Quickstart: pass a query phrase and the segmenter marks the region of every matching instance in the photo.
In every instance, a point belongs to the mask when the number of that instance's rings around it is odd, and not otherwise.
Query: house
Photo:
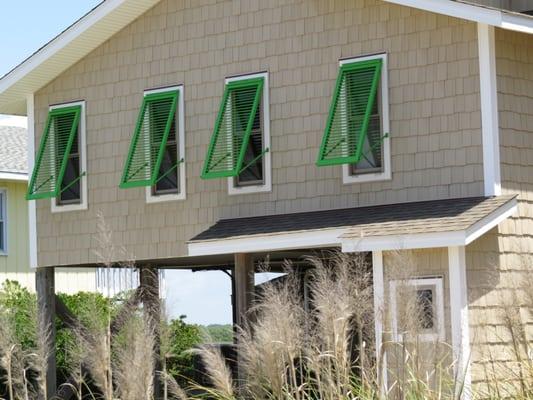
[[[117,244],[136,256],[143,285],[158,268],[217,268],[233,270],[237,322],[241,322],[251,301],[255,263],[268,256],[272,264],[287,259],[297,259],[321,249],[371,253],[374,283],[376,339],[380,344],[383,332],[399,332],[380,317],[386,299],[393,298],[397,281],[392,272],[393,254],[409,254],[415,267],[409,282],[433,302],[434,322],[425,335],[450,343],[456,373],[464,375],[465,387],[483,384],[487,353],[512,345],[498,335],[504,295],[519,287],[531,271],[533,192],[533,18],[507,1],[470,3],[449,0],[241,1],[106,0],[0,80],[0,112],[29,116],[31,181],[29,186],[31,266],[37,268],[42,308],[52,312],[54,268],[97,268],[93,236],[97,234],[96,213],[101,212],[114,231]],[[116,255],[109,262],[114,265],[127,261]]]
[[[17,281],[23,286],[31,290],[35,290],[35,273],[29,266],[28,217],[28,206],[25,198],[28,184],[27,149],[27,130],[21,127],[13,126],[0,126],[0,284],[7,280]],[[56,291],[64,293],[75,293],[79,291],[96,291],[95,269],[59,269],[56,273]]]

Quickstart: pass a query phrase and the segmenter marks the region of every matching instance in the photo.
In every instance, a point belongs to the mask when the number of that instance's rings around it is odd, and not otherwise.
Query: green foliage
[[[200,344],[202,335],[200,326],[185,323],[185,316],[180,316],[179,319],[174,319],[169,322],[167,327],[170,340],[169,347],[169,353],[167,356],[167,368],[169,373],[175,377],[179,382],[183,383],[190,379],[192,379],[194,375],[193,356],[189,350]]]
[[[205,335],[210,342],[219,343],[233,343],[233,326],[228,324],[224,325],[216,324],[212,324],[201,328],[205,331]]]
[[[30,292],[15,281],[6,280],[2,285],[0,293],[0,309],[10,321],[10,325],[14,327],[15,334],[23,350],[29,350],[35,348],[36,342],[36,330],[37,326],[36,311],[36,295]]]

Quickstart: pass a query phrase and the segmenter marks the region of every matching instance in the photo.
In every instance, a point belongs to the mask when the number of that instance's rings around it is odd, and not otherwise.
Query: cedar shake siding
[[[467,264],[468,272],[471,333],[471,338],[477,345],[473,347],[473,383],[484,381],[486,370],[491,371],[490,359],[512,362],[506,367],[511,368],[515,359],[511,346],[511,338],[504,322],[504,317],[507,312],[506,305],[521,305],[521,296],[524,289],[531,288],[531,275],[533,271],[533,90],[533,44],[529,35],[497,29],[496,34],[496,46],[498,99],[500,130],[500,154],[501,160],[502,194],[518,194],[518,213],[467,247]],[[530,333],[533,325],[527,314],[523,313],[527,328]],[[496,372],[505,375],[505,371],[500,367]]]
[[[140,259],[187,256],[186,242],[213,224],[219,219],[483,195],[483,177],[480,122],[479,80],[476,27],[474,23],[373,0],[337,1],[272,1],[179,2],[164,0],[35,94],[36,142],[40,140],[49,105],[77,100],[86,101],[88,211],[51,213],[49,201],[37,201],[39,266],[48,266],[94,262],[96,213],[101,210],[114,231],[114,241]],[[392,181],[342,185],[342,167],[317,167],[315,163],[325,125],[340,58],[386,52],[388,59]],[[263,71],[269,72],[272,173],[272,192],[229,196],[226,179],[202,180],[200,175],[227,76]],[[144,90],[184,83],[187,200],[147,205],[144,188],[122,189],[118,187]]]

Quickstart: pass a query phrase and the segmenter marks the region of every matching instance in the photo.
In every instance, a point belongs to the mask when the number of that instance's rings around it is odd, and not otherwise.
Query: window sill
[[[0,250],[0,257],[7,257],[8,255],[8,253]]]
[[[259,193],[271,192],[272,190],[271,184],[266,183],[260,186],[253,186],[235,187],[233,184],[233,178],[228,178],[228,195],[241,195]]]
[[[153,195],[151,191],[151,187],[146,187],[146,203],[151,204],[169,202],[178,201],[182,201],[186,199],[186,195],[185,192],[180,193]]]
[[[350,175],[350,166],[346,164],[342,166],[342,180],[344,185],[352,184],[372,182],[387,181],[392,179],[391,175],[390,170],[388,170],[381,172],[371,173],[356,175]]]
[[[54,213],[68,212],[79,211],[84,211],[88,209],[88,207],[87,203],[76,204],[64,205],[57,205],[54,198],[52,198],[51,201],[51,212]]]

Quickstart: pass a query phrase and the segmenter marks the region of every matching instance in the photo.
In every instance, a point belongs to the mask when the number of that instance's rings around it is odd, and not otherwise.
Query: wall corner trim
[[[499,123],[497,93],[495,39],[494,27],[483,23],[477,23],[480,82],[481,127],[482,131],[483,166],[484,178],[484,192],[485,196],[497,196],[501,194],[500,157],[499,138]]]

